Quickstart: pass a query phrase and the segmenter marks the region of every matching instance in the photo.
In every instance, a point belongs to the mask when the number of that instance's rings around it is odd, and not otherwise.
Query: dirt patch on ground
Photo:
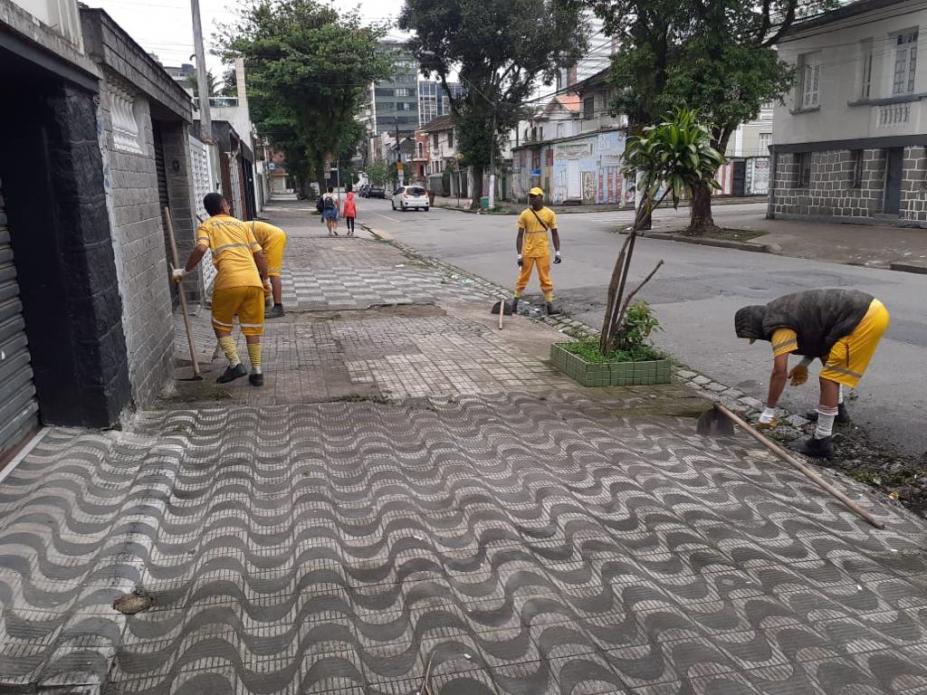
[[[287,320],[292,323],[311,323],[329,321],[359,321],[369,319],[396,318],[416,318],[441,317],[446,315],[445,309],[433,304],[397,304],[372,306],[362,309],[343,309],[297,312],[299,311],[287,311]]]
[[[835,425],[834,434],[835,457],[832,461],[814,460],[817,465],[841,471],[851,478],[867,484],[921,516],[927,518],[927,454],[911,456],[900,453],[887,446],[874,442],[862,428],[851,423],[843,425]],[[781,426],[771,433],[773,438],[788,446],[796,444],[813,433],[814,425],[810,424],[800,428]]]
[[[690,234],[684,229],[680,233],[685,236],[707,238],[728,241],[749,241],[768,234],[763,231],[728,228],[719,228],[699,235]]]

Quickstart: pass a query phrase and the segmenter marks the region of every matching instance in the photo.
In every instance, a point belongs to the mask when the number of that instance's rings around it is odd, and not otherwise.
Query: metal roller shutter
[[[4,460],[4,455],[20,443],[22,439],[39,425],[37,404],[26,335],[9,231],[6,225],[2,194],[0,194],[0,461]]]

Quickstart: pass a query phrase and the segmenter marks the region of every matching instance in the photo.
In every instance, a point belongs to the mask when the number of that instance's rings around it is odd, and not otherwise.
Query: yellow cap
[[[539,187],[535,187],[531,189],[530,188],[529,195],[534,196],[543,196],[544,194],[543,190]]]

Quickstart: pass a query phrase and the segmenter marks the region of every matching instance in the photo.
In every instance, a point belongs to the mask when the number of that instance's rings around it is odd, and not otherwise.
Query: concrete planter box
[[[551,344],[551,360],[555,367],[582,385],[589,387],[667,384],[671,382],[672,373],[670,360],[659,360],[640,362],[591,363],[565,349],[566,343]]]

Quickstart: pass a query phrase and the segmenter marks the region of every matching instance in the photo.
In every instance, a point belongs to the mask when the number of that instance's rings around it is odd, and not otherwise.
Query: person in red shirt
[[[346,189],[346,198],[343,207],[343,214],[347,227],[347,236],[354,236],[356,215],[357,215],[356,198],[351,184],[347,184]]]

